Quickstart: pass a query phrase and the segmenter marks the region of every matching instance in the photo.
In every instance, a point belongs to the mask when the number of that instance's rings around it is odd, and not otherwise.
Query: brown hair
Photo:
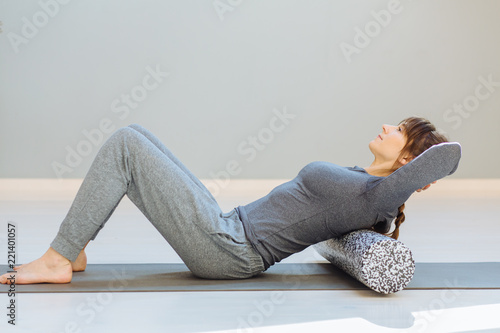
[[[402,126],[407,141],[405,145],[402,149],[397,162],[393,165],[393,171],[402,166],[398,161],[405,156],[409,156],[411,160],[416,157],[432,146],[444,142],[448,142],[448,138],[444,135],[438,132],[433,124],[427,119],[419,117],[410,117],[401,121],[398,125]],[[395,219],[395,228],[391,233],[387,233],[386,235],[395,239],[398,239],[400,225],[404,222],[405,218],[404,210],[405,205],[404,203],[399,207],[397,216]]]

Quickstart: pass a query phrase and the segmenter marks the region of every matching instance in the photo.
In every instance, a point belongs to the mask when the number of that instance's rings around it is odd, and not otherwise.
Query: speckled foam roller
[[[413,277],[415,268],[415,263],[410,249],[401,242],[371,230],[361,230],[352,232],[341,237],[327,240],[314,245],[316,251],[329,261],[373,290],[380,293],[387,294],[393,293],[401,290],[406,287]]]

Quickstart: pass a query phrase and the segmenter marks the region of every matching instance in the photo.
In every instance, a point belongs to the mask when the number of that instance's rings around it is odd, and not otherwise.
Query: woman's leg
[[[240,278],[253,276],[263,270],[262,258],[257,254],[246,238],[241,221],[234,210],[223,215],[215,199],[205,186],[151,133],[138,125],[129,126],[140,134],[139,139],[145,138],[153,144],[147,146],[150,151],[146,154],[154,164],[162,164],[162,168],[154,168],[154,172],[145,171],[148,167],[136,169],[134,180],[129,187],[127,195],[152,223],[180,256],[193,273],[200,277],[215,278]],[[141,167],[145,164],[140,162],[140,154],[133,154],[138,158],[137,162]]]
[[[212,195],[209,191],[197,177],[193,175],[189,169],[173,154],[163,144],[155,135],[143,127],[137,124],[133,124],[128,126],[141,134],[152,143],[184,172],[199,188],[210,196],[215,203],[216,201]],[[86,255],[84,251],[86,247],[84,247],[78,256],[76,260],[71,262],[73,271],[74,272],[84,271],[86,267],[87,263],[87,259]],[[92,241],[97,236],[98,230],[92,238]],[[139,196],[136,200],[140,200]],[[103,224],[99,230],[105,225]]]
[[[202,277],[219,278],[235,278],[248,277],[256,274],[263,269],[262,260],[253,250],[245,237],[241,223],[234,214],[222,214],[215,200],[199,181],[177,161],[171,159],[170,152],[160,144],[153,144],[154,137],[147,138],[136,129],[125,128],[116,132],[101,148],[51,246],[54,251],[68,260],[75,260],[87,242],[95,237],[125,194],[132,200],[167,240],[195,274]],[[23,272],[27,283],[29,275],[28,268],[22,267],[16,283],[22,283]]]
[[[67,214],[60,227],[58,234],[45,254],[40,258],[27,264],[17,267],[16,284],[47,282],[56,283],[63,283],[71,281],[72,273],[71,262],[76,260],[80,253],[91,238],[86,239],[89,232],[93,234],[98,232],[100,226],[105,223],[123,196],[126,183],[120,185],[120,180],[124,179],[123,168],[117,167],[120,163],[116,158],[119,154],[119,148],[117,144],[118,133],[116,133],[107,140],[98,153],[79,190]],[[6,274],[0,278],[0,283],[6,283]],[[100,196],[101,200],[95,198]],[[71,269],[68,273],[67,267]],[[59,233],[64,235],[59,237]]]

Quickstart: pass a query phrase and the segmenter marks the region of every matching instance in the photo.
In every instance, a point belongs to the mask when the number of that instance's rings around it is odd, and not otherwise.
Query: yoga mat
[[[86,271],[74,273],[72,282],[68,284],[50,284],[16,285],[15,289],[16,293],[41,293],[102,292],[148,292],[201,291],[303,290],[371,290],[346,273],[329,263],[315,263],[295,264],[281,263],[273,266],[265,272],[253,278],[240,280],[212,280],[200,279],[191,274],[184,264],[89,264]],[[413,279],[405,289],[409,290],[428,289],[500,289],[500,263],[496,262],[486,263],[417,263]],[[9,285],[0,285],[0,293],[8,293]],[[7,265],[0,265],[0,273],[7,272]]]

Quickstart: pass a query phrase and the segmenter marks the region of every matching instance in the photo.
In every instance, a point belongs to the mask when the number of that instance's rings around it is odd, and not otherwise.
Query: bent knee
[[[114,138],[117,140],[130,143],[130,142],[134,142],[134,140],[141,139],[142,135],[135,129],[129,126],[125,127],[123,127],[116,130],[110,138],[110,139]]]
[[[144,127],[138,124],[134,123],[127,126],[129,127],[126,128],[131,128],[137,131],[141,132],[142,129],[143,131]]]
[[[120,138],[127,137],[128,137],[135,134],[136,132],[133,128],[127,127],[121,127],[114,132],[110,138],[110,139],[114,137]]]

